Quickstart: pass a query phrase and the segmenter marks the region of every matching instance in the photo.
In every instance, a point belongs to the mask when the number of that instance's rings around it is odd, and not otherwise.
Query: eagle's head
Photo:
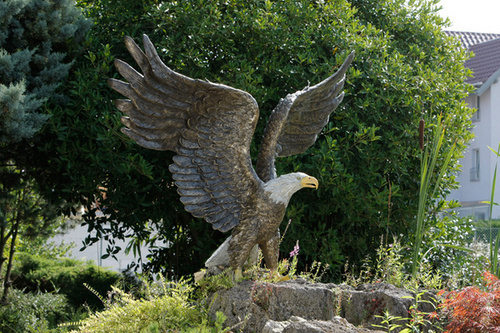
[[[313,188],[318,189],[319,184],[317,179],[304,173],[298,172],[295,173],[285,174],[266,183],[264,186],[265,191],[268,192],[271,198],[274,202],[284,204],[286,207],[292,195],[299,190],[306,187],[309,188]]]

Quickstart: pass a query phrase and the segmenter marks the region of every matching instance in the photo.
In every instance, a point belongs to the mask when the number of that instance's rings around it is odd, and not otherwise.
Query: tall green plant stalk
[[[412,266],[412,277],[415,279],[417,275],[417,271],[420,264],[420,250],[424,232],[425,218],[428,211],[427,208],[429,198],[434,199],[439,186],[452,157],[456,144],[455,142],[448,152],[444,161],[440,169],[434,186],[430,193],[432,176],[434,172],[441,148],[443,144],[445,129],[442,115],[438,115],[433,135],[431,148],[428,144],[423,147],[423,120],[421,120],[419,129],[420,135],[420,146],[422,154],[421,159],[421,169],[420,182],[419,199],[417,217],[417,224],[415,236],[414,248]]]
[[[500,239],[500,232],[497,232],[494,242],[492,235],[492,215],[493,207],[496,203],[494,201],[495,190],[496,184],[497,168],[498,164],[498,158],[500,155],[500,142],[496,152],[491,147],[487,147],[494,152],[497,156],[497,160],[495,164],[495,168],[494,171],[492,184],[491,195],[489,203],[489,216],[488,220],[490,228],[490,272],[499,278],[500,274],[500,268],[498,264],[498,255]]]

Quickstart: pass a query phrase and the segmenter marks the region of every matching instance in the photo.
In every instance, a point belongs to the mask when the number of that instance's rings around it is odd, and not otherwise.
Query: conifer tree
[[[71,0],[58,1],[38,0],[14,0],[0,2],[0,143],[18,142],[23,139],[30,138],[39,130],[49,117],[39,109],[48,98],[62,98],[56,92],[57,87],[65,80],[72,62],[64,57],[68,41],[75,39],[81,39],[88,23],[81,16],[80,12]]]

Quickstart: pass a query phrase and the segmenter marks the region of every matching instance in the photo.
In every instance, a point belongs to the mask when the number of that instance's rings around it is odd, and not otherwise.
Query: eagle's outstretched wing
[[[175,72],[163,64],[148,37],[143,35],[145,54],[129,36],[125,38],[126,46],[143,73],[138,72],[125,62],[117,60],[115,64],[119,72],[129,83],[109,78],[108,85],[129,99],[117,101],[116,106],[128,116],[121,119],[125,127],[121,130],[143,147],[159,150],[171,150],[177,153],[170,167],[185,209],[196,217],[203,218],[217,230],[226,231],[238,224],[242,210],[247,208],[247,200],[253,196],[262,184],[254,172],[250,157],[250,145],[258,118],[258,106],[252,96],[243,91],[226,86],[193,79]]]
[[[346,72],[354,57],[354,52],[351,52],[337,72],[318,84],[288,95],[280,101],[278,105],[273,111],[267,123],[256,167],[258,175],[263,181],[267,181],[275,177],[274,160],[276,156],[282,157],[302,153],[312,146],[323,127],[328,123],[330,115],[342,101],[344,96],[343,89]]]

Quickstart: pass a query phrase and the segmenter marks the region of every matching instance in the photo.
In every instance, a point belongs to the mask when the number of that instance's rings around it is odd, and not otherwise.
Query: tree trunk
[[[10,278],[15,250],[15,240],[16,242],[18,232],[19,224],[20,223],[16,222],[15,229],[12,235],[11,247],[9,253],[9,257],[7,267],[7,269],[4,280],[4,289],[2,297],[0,303],[2,304],[6,304],[7,300],[8,292],[12,284],[12,282]]]
[[[4,287],[3,294],[0,300],[0,304],[6,304],[9,290],[12,284],[10,278],[15,250],[15,243],[17,239],[21,218],[22,215],[20,211],[21,209],[20,205],[24,200],[25,192],[23,189],[22,194],[22,199],[20,198],[21,194],[19,195],[17,205],[15,205],[16,209],[16,217],[14,223],[10,232],[11,236],[11,244],[7,266],[6,274],[5,274],[3,286]],[[6,238],[5,242],[8,240]]]
[[[3,263],[6,261],[6,258],[3,256],[7,240],[7,236],[5,235],[6,229],[5,224],[6,226],[6,222],[3,216],[0,215],[0,272],[2,272]],[[2,214],[1,210],[0,214]]]

